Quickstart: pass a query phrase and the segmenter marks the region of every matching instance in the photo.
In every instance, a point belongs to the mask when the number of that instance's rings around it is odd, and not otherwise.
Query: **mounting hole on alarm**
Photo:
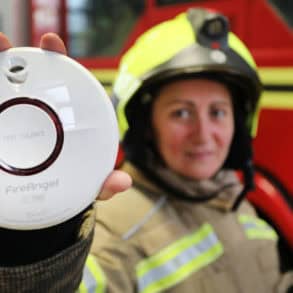
[[[7,79],[12,83],[19,84],[24,83],[27,77],[27,63],[24,58],[16,56],[15,56],[8,59],[8,63],[5,71],[6,73]]]
[[[19,72],[25,69],[24,68],[24,67],[20,65],[14,65],[16,66],[12,66],[9,70],[10,72],[15,73]]]

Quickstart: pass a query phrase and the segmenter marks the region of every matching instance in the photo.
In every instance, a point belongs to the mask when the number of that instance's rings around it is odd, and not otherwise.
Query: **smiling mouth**
[[[201,160],[209,158],[214,153],[211,151],[197,151],[195,152],[186,152],[186,156],[191,159],[194,159]]]

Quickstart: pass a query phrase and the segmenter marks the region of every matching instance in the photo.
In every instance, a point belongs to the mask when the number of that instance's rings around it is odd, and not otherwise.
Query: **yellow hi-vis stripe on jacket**
[[[106,289],[106,279],[104,274],[93,256],[89,255],[87,258],[83,273],[83,278],[79,288],[78,293],[102,293],[106,292],[105,287]]]
[[[243,225],[246,235],[249,239],[269,239],[276,240],[278,237],[276,233],[264,220],[248,215],[239,215],[238,219],[241,224]]]
[[[147,293],[150,292],[159,292],[171,287],[172,286],[186,278],[194,272],[195,272],[206,266],[217,259],[221,255],[223,254],[223,248],[212,228],[210,224],[204,224],[201,228],[192,234],[186,236],[165,248],[155,255],[144,260],[137,265],[136,270],[139,292]]]

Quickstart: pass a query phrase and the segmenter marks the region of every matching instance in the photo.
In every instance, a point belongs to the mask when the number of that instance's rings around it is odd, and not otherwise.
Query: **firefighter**
[[[248,292],[265,293],[286,292],[293,283],[292,274],[280,272],[280,262],[277,247],[278,235],[271,226],[258,217],[254,209],[244,197],[253,187],[252,139],[255,131],[259,100],[262,89],[255,62],[249,51],[236,35],[229,30],[229,22],[222,14],[202,9],[192,9],[158,25],[145,32],[125,54],[122,58],[113,90],[113,101],[116,108],[125,160],[121,168],[133,177],[133,187],[124,193],[99,206],[96,220],[95,237],[91,251],[96,260],[96,265],[99,269],[94,274],[97,288],[111,292]],[[236,172],[240,172],[243,179],[241,184]]]

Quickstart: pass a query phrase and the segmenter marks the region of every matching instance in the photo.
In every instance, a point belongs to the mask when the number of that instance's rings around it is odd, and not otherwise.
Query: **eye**
[[[171,112],[171,116],[174,118],[178,118],[183,119],[185,120],[190,118],[192,115],[191,111],[188,109],[187,109],[181,108],[183,109],[178,109],[174,110]]]
[[[215,109],[211,109],[210,113],[213,118],[219,119],[224,118],[227,114],[227,113],[226,109],[220,108],[213,108]]]

